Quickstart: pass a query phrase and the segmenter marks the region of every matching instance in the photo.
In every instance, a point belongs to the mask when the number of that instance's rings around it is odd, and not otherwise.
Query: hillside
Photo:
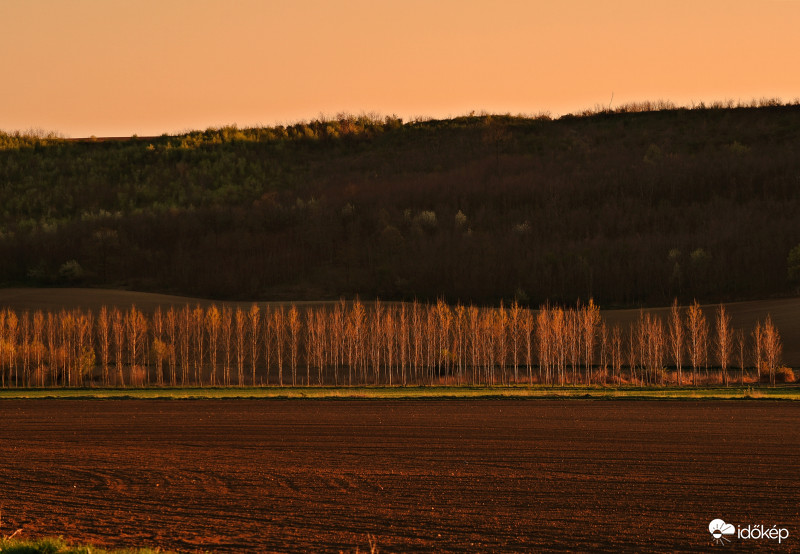
[[[792,295],[798,284],[789,279],[789,251],[800,242],[800,105],[767,104],[759,106],[682,108],[643,106],[552,119],[545,117],[475,116],[404,123],[397,118],[349,117],[273,128],[239,129],[232,127],[169,136],[106,140],[0,134],[0,282],[8,286],[102,286],[214,298],[277,300],[329,299],[358,294],[388,299],[434,298],[491,303],[515,297],[535,305],[546,301],[570,303],[593,296],[602,306],[665,305],[674,297],[712,302]]]

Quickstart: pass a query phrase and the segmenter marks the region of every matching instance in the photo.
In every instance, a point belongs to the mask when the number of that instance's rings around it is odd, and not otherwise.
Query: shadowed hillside
[[[674,297],[712,302],[789,295],[797,290],[788,255],[800,241],[800,106],[768,103],[759,107],[675,108],[662,106],[631,107],[552,120],[546,117],[475,116],[404,123],[397,118],[345,117],[284,127],[249,129],[225,128],[174,136],[105,140],[0,134],[0,281],[8,285],[108,286],[227,299],[322,299],[359,294],[387,299],[434,298],[492,303],[516,297],[523,302],[572,302],[592,296],[604,306],[668,303]]]

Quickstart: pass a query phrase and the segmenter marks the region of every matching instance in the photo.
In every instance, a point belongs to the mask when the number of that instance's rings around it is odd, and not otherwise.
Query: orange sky
[[[40,128],[76,137],[156,134],[235,123],[241,126],[290,122],[343,111],[442,117],[475,111],[559,114],[608,103],[613,91],[615,104],[639,100],[668,99],[678,103],[774,96],[790,101],[800,96],[800,0],[554,0],[550,1],[496,0],[187,0],[1,0],[0,25],[4,43],[0,60],[0,130]]]

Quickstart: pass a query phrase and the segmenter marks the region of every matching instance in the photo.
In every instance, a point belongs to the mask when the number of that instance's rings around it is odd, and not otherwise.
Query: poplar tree
[[[116,308],[114,308],[111,318],[114,345],[115,361],[115,367],[117,375],[117,382],[118,386],[125,387],[125,382],[123,368],[123,352],[125,336],[125,327],[122,313]]]
[[[721,369],[723,382],[728,387],[728,364],[732,348],[732,332],[730,324],[730,318],[723,304],[719,304],[716,321],[717,347],[716,351],[717,359]]]
[[[230,371],[231,369],[231,358],[232,326],[232,313],[231,308],[223,305],[221,311],[221,332],[223,352],[223,365],[224,383],[226,387],[231,385]]]
[[[109,332],[109,316],[106,306],[102,306],[98,313],[97,324],[97,330],[100,354],[100,360],[102,368],[102,381],[105,386],[109,386],[109,355],[110,351]]]
[[[584,360],[586,375],[586,383],[591,385],[591,372],[594,362],[594,354],[598,327],[600,324],[600,314],[599,307],[595,305],[591,297],[588,304],[583,309],[582,327],[584,352]]]
[[[36,360],[36,373],[38,386],[45,387],[45,372],[43,362],[45,345],[44,344],[44,337],[45,319],[41,310],[37,310],[34,314],[33,319],[33,343],[34,353]],[[106,380],[106,385],[109,383]]]
[[[217,359],[220,329],[221,325],[221,316],[219,311],[215,305],[213,305],[205,311],[205,327],[207,335],[210,358],[211,369],[210,374],[210,380],[211,386],[217,386]]]
[[[237,380],[239,386],[243,386],[244,382],[244,369],[246,329],[246,318],[245,314],[241,308],[237,306],[234,316],[234,342],[236,350]]]
[[[770,316],[768,315],[764,323],[763,342],[763,347],[765,360],[769,374],[770,384],[774,386],[776,382],[776,371],[780,362],[782,350],[780,334],[773,324]]]
[[[286,332],[284,322],[285,318],[283,305],[281,306],[273,312],[272,316],[276,358],[278,363],[279,385],[283,387],[283,377],[284,349]]]
[[[173,307],[170,307],[166,315],[166,328],[168,340],[168,361],[170,377],[170,385],[175,387],[177,381],[176,377],[177,363],[178,335],[178,315]]]
[[[296,307],[293,303],[289,309],[287,319],[290,335],[290,364],[292,376],[292,386],[296,386],[297,370],[297,361],[301,324],[299,314]]]
[[[250,354],[252,378],[252,386],[256,386],[256,372],[258,360],[258,352],[259,322],[260,324],[259,308],[257,304],[252,304],[248,313],[248,320],[249,324],[248,329],[250,341]],[[267,364],[265,380],[268,383],[269,368]],[[265,321],[265,326],[268,327],[268,317]],[[267,343],[266,347],[269,348]]]
[[[697,386],[697,372],[704,355],[704,333],[706,325],[705,318],[696,299],[688,309],[687,316],[687,321],[689,345],[693,374],[693,385]]]
[[[682,386],[682,368],[684,340],[684,326],[680,307],[676,298],[671,306],[669,322],[669,336],[670,354],[676,367],[676,381],[678,386]]]

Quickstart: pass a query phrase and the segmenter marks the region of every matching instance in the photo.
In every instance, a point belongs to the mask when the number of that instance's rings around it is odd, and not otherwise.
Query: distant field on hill
[[[0,308],[10,308],[17,311],[33,310],[88,309],[96,311],[103,306],[127,309],[134,305],[143,312],[151,312],[157,308],[180,307],[186,304],[208,306],[212,304],[249,307],[253,302],[221,302],[205,299],[130,291],[77,288],[9,288],[0,290]],[[743,328],[749,332],[757,322],[769,315],[780,332],[783,340],[783,361],[793,367],[800,367],[800,297],[783,299],[741,302],[726,304],[733,328]],[[602,317],[611,325],[618,324],[625,328],[639,318],[639,310],[628,309],[624,310],[601,310]],[[333,301],[312,302],[311,301],[294,302],[298,306],[311,306],[316,307],[333,304]],[[713,323],[716,305],[704,305],[704,309],[708,323]],[[666,317],[669,308],[653,308],[644,311]],[[257,302],[260,305],[289,305],[293,302]],[[366,302],[367,309],[370,303]]]
[[[63,309],[99,310],[102,306],[127,309],[135,305],[139,310],[149,313],[159,307],[163,308],[200,305],[206,307],[212,304],[220,305],[249,307],[254,302],[239,302],[219,301],[197,298],[163,294],[120,290],[80,288],[0,288],[0,307],[7,307],[18,311],[31,310],[53,311]],[[296,306],[319,306],[333,303],[333,301],[296,301]],[[288,305],[292,302],[255,302],[261,306],[268,305]]]

